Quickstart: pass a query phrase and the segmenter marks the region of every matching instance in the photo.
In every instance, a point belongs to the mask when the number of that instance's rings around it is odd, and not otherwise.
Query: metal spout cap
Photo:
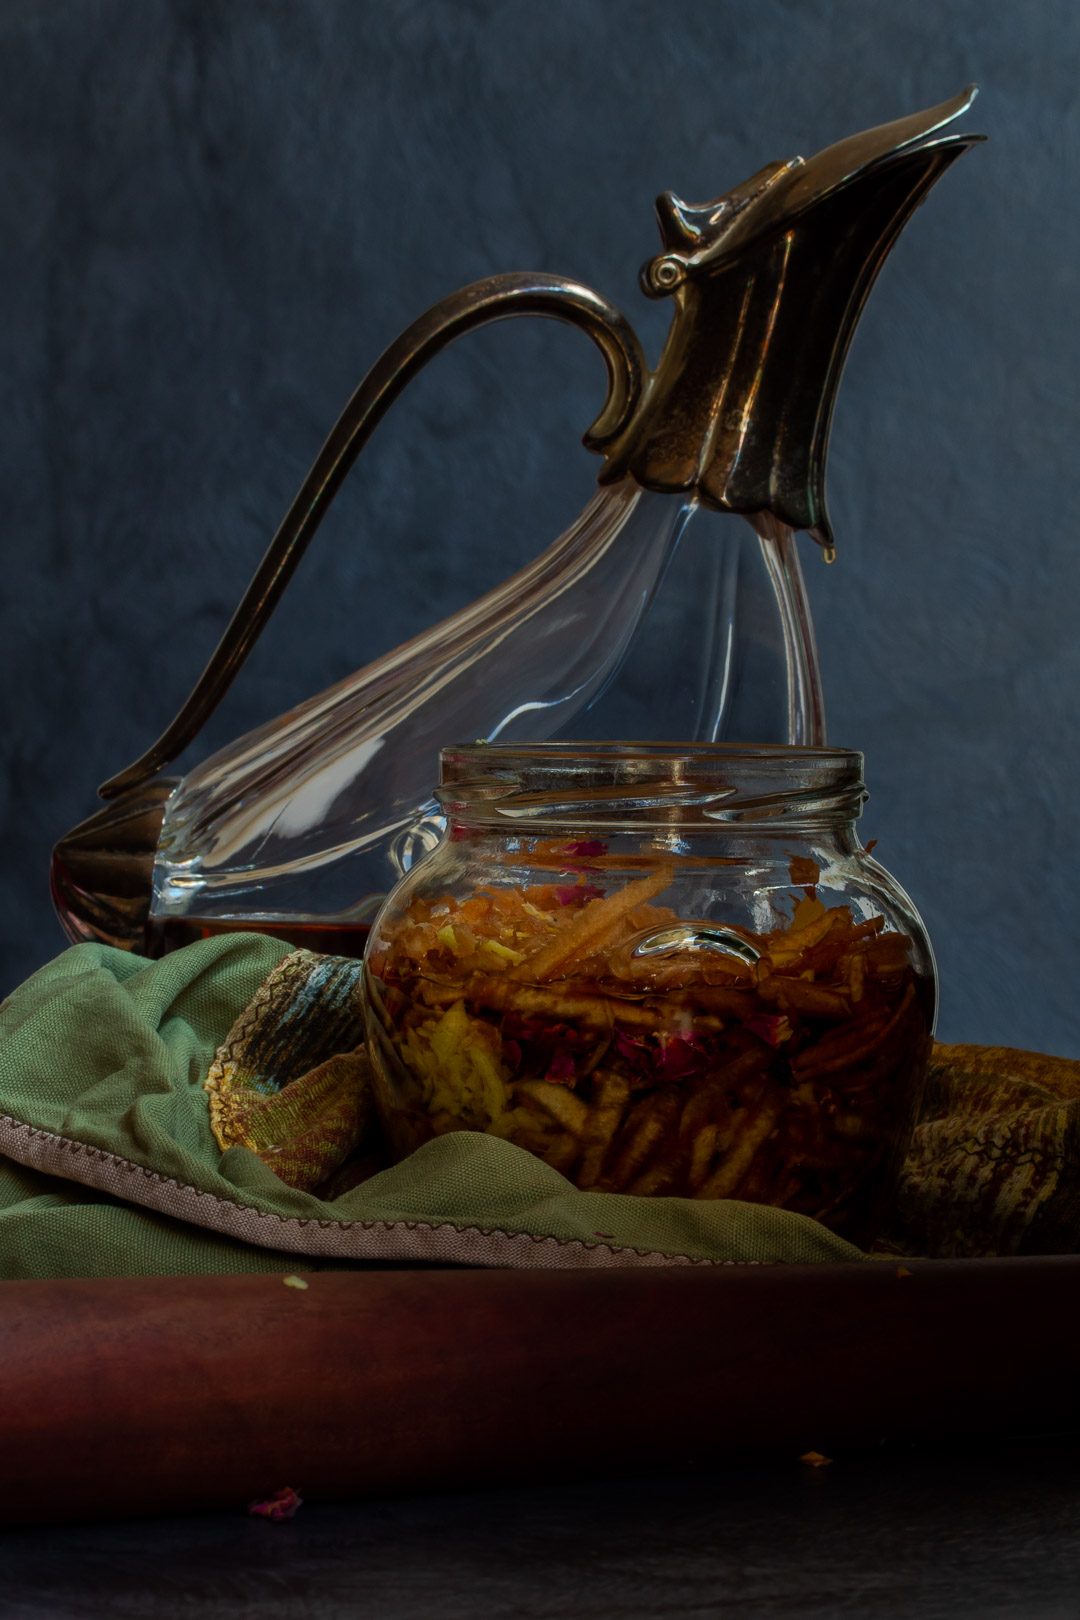
[[[637,409],[610,451],[601,482],[629,474],[650,490],[693,493],[707,506],[747,515],[759,528],[772,522],[807,531],[829,551],[834,543],[825,500],[825,466],[830,426],[843,365],[859,316],[878,272],[912,213],[948,166],[982,136],[939,132],[969,107],[976,92],[972,85],[949,102],[848,138],[806,160],[797,157],[769,165],[724,196],[696,206],[666,192],[656,204],[664,250],[642,270],[643,289],[652,297],[672,296],[675,315],[659,366],[646,383]]]

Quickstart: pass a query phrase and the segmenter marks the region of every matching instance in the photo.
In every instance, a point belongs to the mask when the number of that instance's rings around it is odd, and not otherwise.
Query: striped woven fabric
[[[244,1010],[217,1051],[206,1080],[212,1129],[221,1149],[242,1145],[254,1152],[289,1186],[333,1196],[375,1169],[368,1146],[373,1125],[369,1067],[364,1045],[360,992],[361,962],[300,950],[281,959]]]
[[[922,1112],[904,1168],[886,1246],[892,1252],[943,1258],[1078,1252],[1080,1248],[1080,1062],[1007,1048],[938,1044],[934,1049]]]

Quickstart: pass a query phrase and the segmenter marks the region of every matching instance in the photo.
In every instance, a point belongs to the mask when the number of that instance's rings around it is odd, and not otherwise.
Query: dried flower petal
[[[673,1035],[661,1034],[655,1065],[658,1076],[666,1082],[677,1082],[699,1074],[705,1069],[707,1050],[703,1041],[695,1035],[677,1034]]]
[[[788,1015],[774,1015],[760,1014],[747,1019],[744,1027],[774,1048],[791,1039],[794,1032]]]
[[[638,1074],[651,1075],[653,1068],[653,1062],[646,1039],[629,1035],[624,1029],[616,1028],[613,1035],[613,1043],[618,1052]]]
[[[290,1487],[283,1487],[267,1500],[251,1502],[248,1507],[248,1514],[275,1522],[279,1522],[293,1518],[302,1504],[302,1499],[296,1490]]]
[[[522,1058],[522,1046],[516,1039],[503,1039],[502,1046],[502,1057],[511,1074],[521,1068]]]
[[[549,1082],[562,1084],[573,1083],[577,1077],[577,1066],[573,1057],[565,1048],[561,1048],[553,1054],[545,1077]]]
[[[560,906],[574,906],[583,905],[587,900],[603,897],[604,890],[593,884],[580,883],[580,884],[556,887],[554,891],[555,897]]]

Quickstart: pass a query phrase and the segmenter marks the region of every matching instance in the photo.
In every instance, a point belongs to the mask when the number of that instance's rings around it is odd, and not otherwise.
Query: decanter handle
[[[645,373],[644,357],[637,336],[619,310],[586,286],[564,277],[536,273],[510,273],[479,280],[436,304],[399,336],[374,364],[342,412],[281,523],[215,651],[175,719],[148,752],[99,788],[99,795],[107,800],[141,784],[172,760],[193,740],[235,679],[358,454],[391,404],[428,360],[461,334],[493,321],[523,314],[559,319],[580,327],[600,349],[607,368],[608,392],[601,412],[583,438],[588,449],[600,452],[621,432],[638,403]]]

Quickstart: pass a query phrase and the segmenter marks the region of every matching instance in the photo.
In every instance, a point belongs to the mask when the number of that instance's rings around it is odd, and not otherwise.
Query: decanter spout
[[[665,250],[642,269],[643,288],[651,297],[672,296],[676,311],[658,369],[648,380],[633,416],[610,450],[602,482],[631,475],[647,489],[694,493],[707,505],[762,521],[760,513],[794,529],[806,529],[827,549],[834,543],[825,500],[825,465],[830,423],[844,360],[866,297],[885,259],[913,211],[952,162],[982,136],[937,133],[970,106],[976,91],[972,87],[942,105],[851,137],[813,156],[774,163],[716,201],[693,206],[666,192],[656,206]]]

